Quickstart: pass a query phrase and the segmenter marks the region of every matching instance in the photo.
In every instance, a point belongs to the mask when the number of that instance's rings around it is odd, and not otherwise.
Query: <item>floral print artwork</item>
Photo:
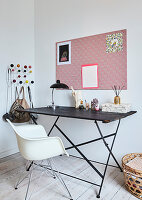
[[[106,38],[106,51],[107,53],[118,52],[123,50],[123,34],[121,33],[114,33],[116,34],[107,35]]]

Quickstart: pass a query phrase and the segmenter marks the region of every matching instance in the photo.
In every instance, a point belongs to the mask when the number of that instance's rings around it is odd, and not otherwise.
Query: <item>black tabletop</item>
[[[80,110],[73,107],[66,107],[58,106],[60,107],[56,107],[55,111],[53,108],[47,107],[34,108],[28,109],[24,109],[24,111],[25,112],[39,114],[55,116],[58,116],[72,118],[82,119],[91,120],[95,120],[105,122],[109,122],[124,118],[131,115],[136,113],[136,111],[131,111],[127,113],[116,113],[112,112],[94,111],[90,110],[92,109],[87,110],[83,109]],[[23,110],[17,110],[19,111],[23,111]]]

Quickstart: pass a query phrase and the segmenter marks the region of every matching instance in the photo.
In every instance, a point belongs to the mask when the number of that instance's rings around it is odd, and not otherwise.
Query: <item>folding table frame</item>
[[[80,178],[75,176],[70,175],[62,172],[59,172],[59,173],[88,183],[99,187],[99,191],[96,197],[100,198],[101,193],[107,169],[109,165],[110,155],[113,158],[117,166],[120,170],[122,173],[122,169],[117,160],[112,152],[114,144],[119,128],[121,119],[133,114],[137,112],[136,111],[132,111],[128,113],[109,113],[103,112],[101,111],[96,113],[90,110],[90,111],[80,111],[75,109],[71,107],[60,107],[56,110],[51,109],[53,108],[39,108],[23,110],[26,112],[40,114],[55,116],[57,116],[57,118],[54,123],[48,134],[49,137],[55,127],[71,145],[71,146],[66,148],[66,150],[68,150],[74,148],[88,164],[101,178],[101,183],[100,185]],[[58,121],[60,117],[64,117],[82,119],[94,120],[94,122],[97,128],[100,135],[100,137],[83,143],[78,144],[74,144],[70,138],[65,134],[57,124]],[[96,161],[90,161],[78,147],[83,146],[101,140],[102,140],[105,146],[109,153],[107,159],[106,163],[103,163],[105,166],[103,174],[91,163]],[[106,123],[117,120],[118,120],[118,124],[117,125],[116,130],[114,133],[104,136],[102,132],[98,123],[98,121],[102,121],[102,122]],[[108,137],[113,137],[113,139],[111,144],[110,147],[106,141],[106,138],[110,138]],[[36,124],[37,124],[35,120],[32,118],[35,123]]]

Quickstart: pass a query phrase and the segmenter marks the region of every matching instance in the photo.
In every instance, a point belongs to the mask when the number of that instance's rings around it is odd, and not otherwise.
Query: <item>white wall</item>
[[[128,33],[128,90],[123,92],[121,96],[122,102],[128,102],[132,104],[134,110],[139,112],[135,115],[122,120],[114,151],[119,161],[125,153],[135,152],[140,152],[142,151],[141,147],[142,131],[141,125],[142,121],[141,107],[142,103],[141,101],[142,97],[142,84],[141,80],[142,74],[141,59],[142,51],[141,53],[142,41],[142,28],[141,24],[142,14],[141,10],[142,6],[142,1],[140,0],[133,1],[125,0],[79,0],[72,0],[68,1],[64,0],[35,0],[35,44],[36,50],[35,54],[36,64],[36,106],[45,106],[51,103],[51,92],[49,88],[51,84],[55,82],[55,68],[56,64],[55,49],[55,43],[58,41],[68,40],[81,37],[103,33],[123,29],[127,29]],[[75,143],[82,142],[95,137],[93,136],[98,136],[98,131],[97,133],[93,122],[81,120],[67,119],[62,118],[58,123],[62,128]],[[107,91],[83,90],[84,97],[90,102],[95,96],[100,100],[100,104],[108,101],[113,102],[114,93],[111,91]],[[80,148],[92,159],[96,158],[101,161],[104,161],[106,152],[105,148],[98,143]],[[55,91],[55,104],[62,105],[73,106],[73,101],[71,95],[71,91]],[[41,116],[39,120],[42,123],[46,126],[47,130],[49,130],[55,118],[53,117],[47,117]],[[111,130],[113,133],[116,123],[111,123],[108,125],[100,124],[105,133]],[[56,130],[54,130],[54,134],[58,134]]]
[[[34,0],[0,0],[0,82],[1,80],[0,87],[0,97],[1,101],[0,108],[0,117],[1,115],[0,124],[0,157],[3,157],[13,153],[17,152],[17,148],[16,141],[14,134],[7,123],[2,120],[2,116],[6,111],[6,91],[7,87],[6,78],[6,72],[7,68],[10,63],[18,64],[19,63],[22,65],[26,64],[30,64],[34,67]]]

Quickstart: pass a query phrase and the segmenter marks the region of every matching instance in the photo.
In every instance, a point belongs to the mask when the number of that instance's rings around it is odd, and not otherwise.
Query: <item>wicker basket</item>
[[[140,199],[142,199],[142,171],[134,169],[126,165],[129,161],[134,159],[136,157],[141,157],[142,159],[142,153],[131,153],[133,154],[128,154],[123,157],[122,160],[123,171],[125,180],[125,185],[128,191],[129,191],[135,196]]]

